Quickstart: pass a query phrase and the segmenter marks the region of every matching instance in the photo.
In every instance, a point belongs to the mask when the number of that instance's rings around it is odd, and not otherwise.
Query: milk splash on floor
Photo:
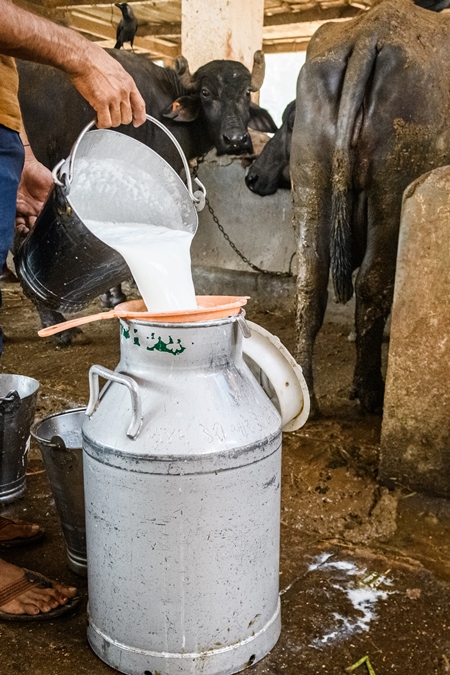
[[[320,637],[316,637],[309,646],[320,649],[327,645],[347,639],[351,636],[369,630],[371,623],[377,616],[377,604],[381,601],[385,601],[391,593],[395,592],[390,587],[392,582],[386,573],[382,574],[369,573],[366,569],[360,569],[353,561],[337,559],[332,553],[322,553],[308,566],[308,572],[321,572],[325,577],[327,584],[335,593],[331,592],[322,624],[325,633]],[[339,597],[339,593],[344,594],[350,602],[354,609],[354,614],[343,615],[337,611],[333,611],[333,604]],[[339,607],[343,603],[339,602]]]
[[[72,190],[72,198],[83,222],[91,232],[109,246],[119,252],[128,264],[148,311],[158,313],[197,308],[191,270],[190,247],[193,238],[192,211],[192,203],[172,185],[179,180],[169,166],[157,175],[134,166],[131,170],[126,160],[113,160],[104,158],[88,159],[84,158],[77,161]]]

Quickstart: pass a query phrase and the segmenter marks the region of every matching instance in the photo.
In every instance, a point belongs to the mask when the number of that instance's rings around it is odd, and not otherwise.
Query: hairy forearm
[[[60,68],[72,75],[76,75],[83,68],[80,59],[85,60],[90,50],[98,48],[90,43],[75,32],[46,19],[35,15],[15,5],[9,0],[0,0],[0,53],[16,57],[35,61]]]
[[[8,0],[0,0],[0,53],[29,60],[59,68],[68,74],[73,84],[81,94],[91,105],[97,113],[97,126],[102,127],[116,126],[132,122],[137,127],[145,121],[145,102],[140,94],[132,77],[123,69],[121,65],[99,46],[71,30],[20,8]]]

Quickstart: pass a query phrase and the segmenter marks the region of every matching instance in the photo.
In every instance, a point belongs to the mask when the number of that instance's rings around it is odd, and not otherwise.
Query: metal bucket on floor
[[[81,430],[85,415],[85,408],[78,408],[54,414],[36,422],[31,429],[31,434],[37,441],[41,451],[64,536],[67,550],[68,565],[73,571],[82,576],[86,576],[87,571],[84,497]]]
[[[8,503],[18,498],[24,493],[26,486],[26,468],[30,437],[30,428],[34,418],[39,382],[33,378],[14,374],[0,374],[0,503]]]

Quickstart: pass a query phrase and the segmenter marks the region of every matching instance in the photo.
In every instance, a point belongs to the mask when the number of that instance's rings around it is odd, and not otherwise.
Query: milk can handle
[[[308,418],[310,409],[310,399],[307,385],[300,367],[278,338],[251,321],[246,321],[247,325],[251,331],[251,337],[243,341],[242,345],[243,353],[257,365],[270,382],[277,396],[283,431],[295,431],[304,425]]]
[[[205,203],[206,189],[199,179],[195,177],[195,181],[200,188],[200,191],[193,192],[191,175],[186,157],[179,143],[173,134],[157,119],[147,114],[146,116],[147,120],[153,123],[163,130],[173,142],[181,157],[185,171],[188,191],[192,201],[198,210],[202,209]],[[94,119],[83,129],[72,147],[69,157],[69,165],[68,174],[63,174],[62,181],[59,176],[59,170],[66,160],[61,160],[53,169],[52,174],[54,182],[61,187],[65,188],[67,195],[69,192],[69,187],[73,179],[73,171],[75,156],[83,136],[97,123]]]
[[[130,392],[132,409],[132,418],[126,434],[130,439],[135,440],[140,430],[143,421],[141,399],[139,387],[135,380],[128,376],[110,370],[100,365],[93,365],[89,371],[89,376],[90,398],[86,410],[86,415],[90,417],[93,414],[99,398],[99,377],[125,385]]]

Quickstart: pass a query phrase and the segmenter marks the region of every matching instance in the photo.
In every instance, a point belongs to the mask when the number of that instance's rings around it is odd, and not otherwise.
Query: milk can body
[[[162,324],[131,320],[121,322],[121,359],[115,371],[129,376],[137,385],[138,406],[128,385],[113,381],[104,389],[97,410],[83,424],[83,437],[89,593],[89,643],[98,656],[117,670],[132,675],[232,675],[264,657],[274,645],[280,634],[280,611],[278,587],[281,450],[280,416],[242,359],[242,335],[235,318],[200,323]]]

